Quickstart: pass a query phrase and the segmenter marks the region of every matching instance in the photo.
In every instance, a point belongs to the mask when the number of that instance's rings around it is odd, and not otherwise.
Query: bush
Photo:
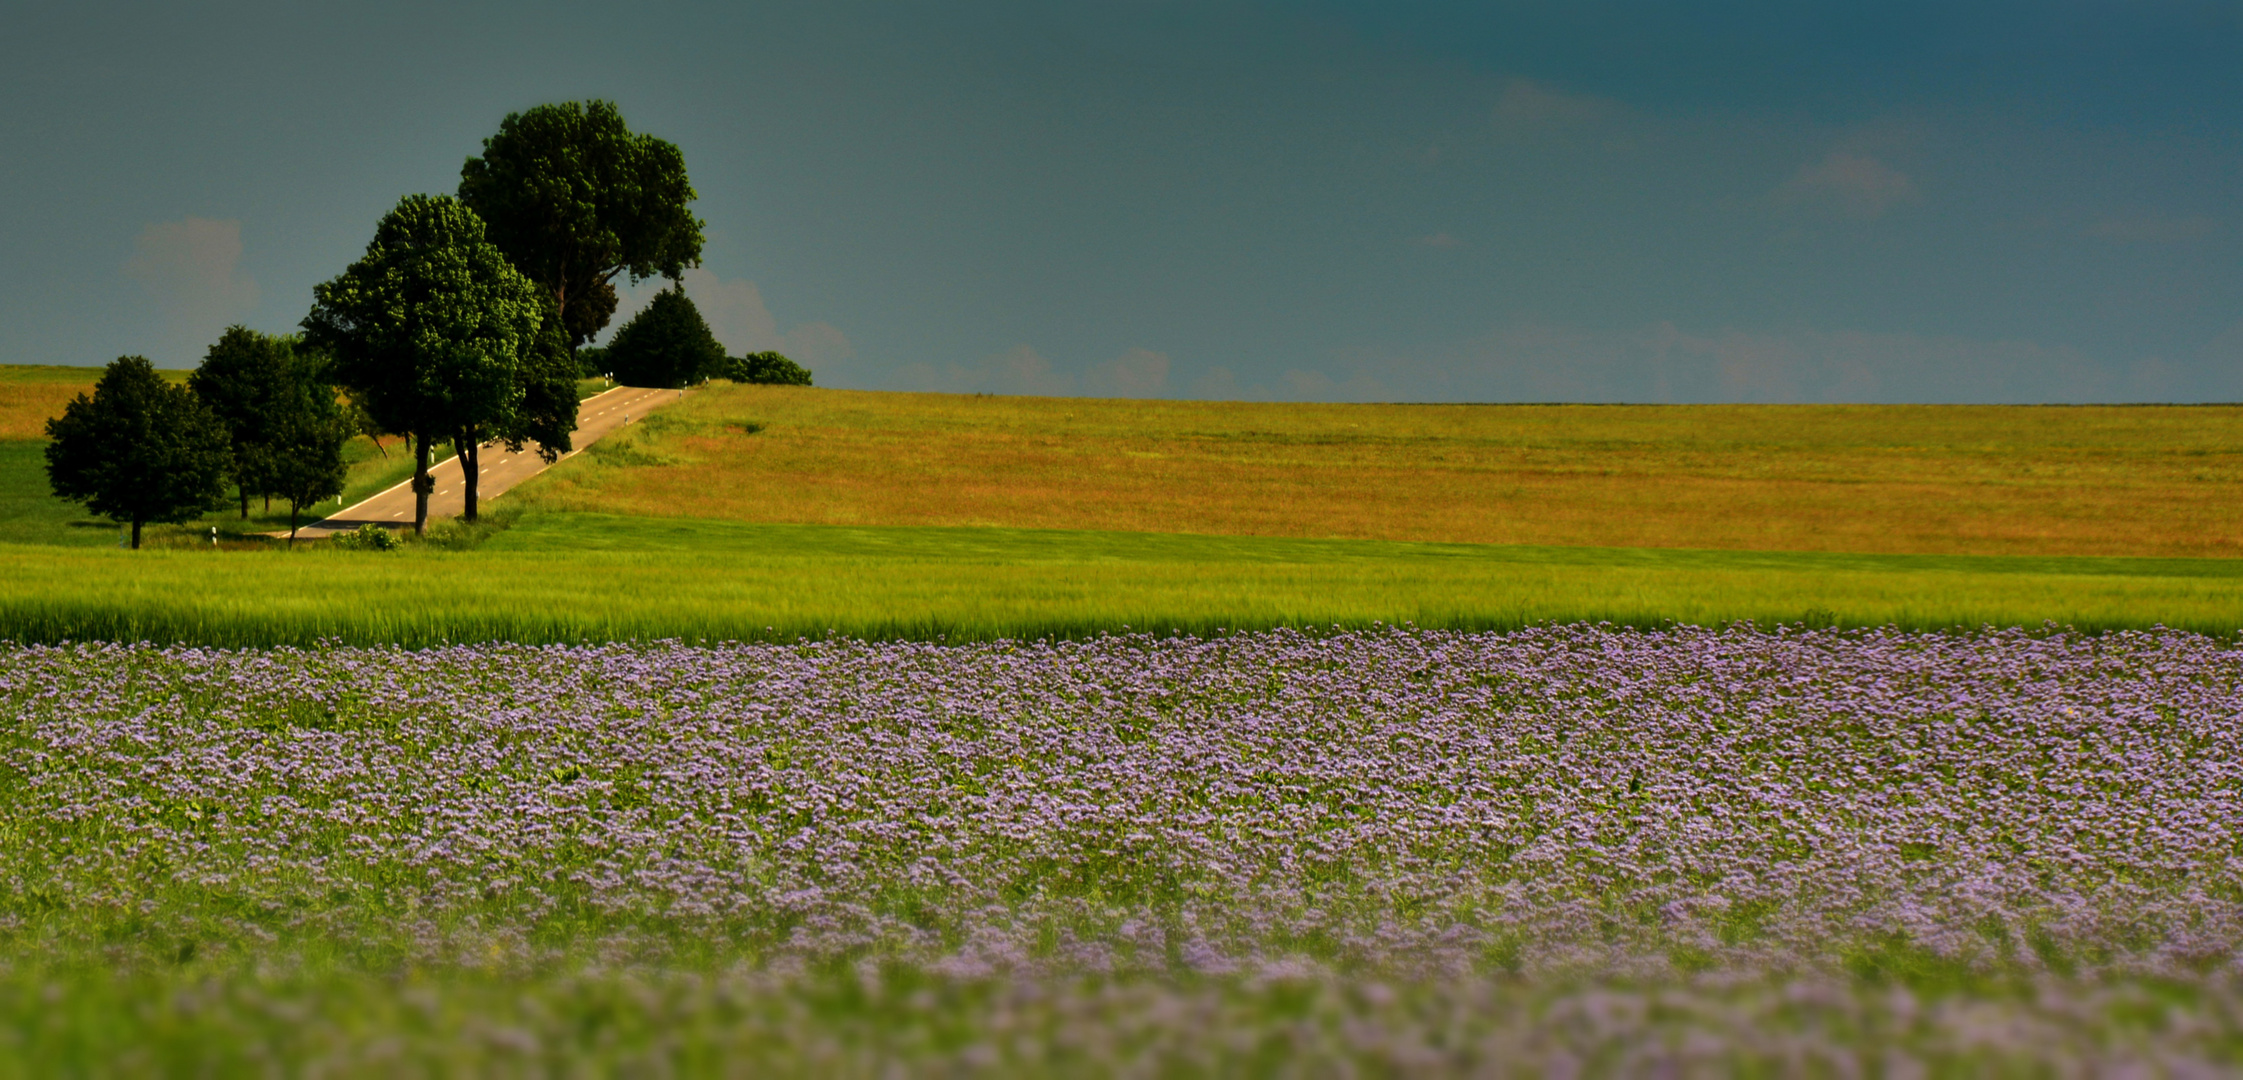
[[[765,351],[741,357],[726,357],[722,374],[733,382],[771,385],[812,385],[812,372],[777,352]]]
[[[373,523],[364,523],[354,531],[336,536],[332,542],[339,547],[348,549],[385,551],[397,549],[401,543],[391,531]]]

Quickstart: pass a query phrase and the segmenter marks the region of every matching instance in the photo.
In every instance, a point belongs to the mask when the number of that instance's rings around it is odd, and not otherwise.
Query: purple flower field
[[[823,974],[867,984],[993,988],[971,1007],[984,1022],[1032,986],[1047,1028],[1070,1016],[1263,1016],[1270,986],[1313,988],[1276,1031],[1315,1029],[1389,1065],[1485,1065],[1489,1038],[1552,1066],[1630,1039],[1688,1060],[1732,1061],[1789,1016],[1841,1073],[1897,1036],[1982,1054],[2145,1054],[2171,1068],[2233,1059],[2243,1018],[2243,651],[2198,635],[1565,628],[1493,634],[1392,631],[956,646],[818,641],[793,646],[217,650],[90,645],[0,650],[8,754],[0,783],[0,931],[19,970],[97,955],[120,970],[189,962],[211,971],[316,955],[358,971],[418,966],[580,980],[586,971],[778,985]]]

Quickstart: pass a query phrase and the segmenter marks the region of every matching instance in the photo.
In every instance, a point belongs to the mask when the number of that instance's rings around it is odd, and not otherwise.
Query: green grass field
[[[484,641],[555,642],[622,639],[789,640],[801,636],[967,640],[1027,636],[1085,636],[1130,628],[1157,632],[1410,623],[1425,627],[1506,628],[1545,621],[1604,620],[1628,624],[1762,622],[1944,628],[2055,623],[2093,630],[2165,625],[2228,635],[2243,623],[2243,564],[2222,560],[1849,555],[1324,541],[1041,530],[763,525],[531,511],[465,550],[426,544],[391,553],[349,551],[69,550],[20,544],[0,545],[0,637],[19,641],[144,640],[236,645]]]

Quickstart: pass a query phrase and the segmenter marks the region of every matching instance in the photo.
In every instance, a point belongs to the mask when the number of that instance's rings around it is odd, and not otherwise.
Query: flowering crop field
[[[0,650],[0,960],[1,1068],[20,1072],[738,1072],[1735,1074],[2228,1073],[2243,1050],[2243,651],[2196,634],[1616,628],[1574,624],[1495,634],[1392,629],[953,645],[817,640],[786,645],[247,650],[76,644]]]

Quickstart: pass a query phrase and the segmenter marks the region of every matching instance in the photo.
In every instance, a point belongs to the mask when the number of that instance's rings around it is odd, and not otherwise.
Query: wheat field
[[[537,488],[538,505],[556,509],[802,524],[982,526],[1543,545],[1946,554],[2237,557],[2243,546],[2243,407],[1321,405],[1009,398],[714,384],[549,476]]]

